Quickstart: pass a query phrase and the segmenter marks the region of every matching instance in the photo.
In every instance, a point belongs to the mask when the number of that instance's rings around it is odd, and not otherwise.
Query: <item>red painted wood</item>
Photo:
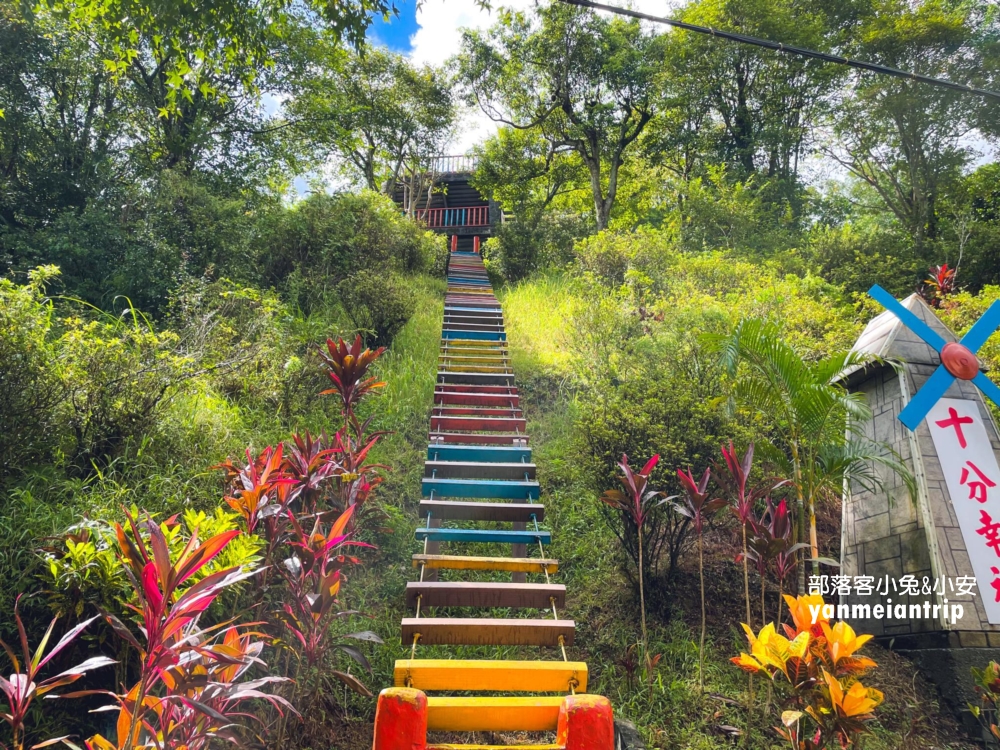
[[[384,689],[379,695],[375,720],[373,750],[422,750],[426,747],[427,723],[427,699],[425,694],[421,691],[410,688],[393,688]]]
[[[471,207],[459,207],[420,209],[416,211],[416,219],[424,222],[428,228],[445,228],[451,226],[489,226],[489,206],[473,206]]]
[[[521,417],[521,410],[518,408],[496,408],[492,409],[484,408],[477,408],[473,405],[466,405],[462,406],[436,406],[434,412],[434,416],[475,416],[498,417]]]
[[[466,417],[443,417],[431,416],[431,430],[455,430],[476,432],[491,431],[510,431],[523,430],[526,425],[524,418],[488,418]]]
[[[528,443],[529,439],[528,434],[508,433],[479,434],[473,433],[453,433],[438,431],[431,431],[428,436],[430,443],[440,440],[441,443],[460,445],[464,444],[473,445],[505,445],[514,446]]]
[[[615,750],[613,710],[610,701],[602,696],[581,694],[566,696],[560,710],[557,734],[557,744],[561,745],[567,750]]]
[[[519,406],[519,396],[515,394],[462,393],[448,392],[437,392],[435,396],[435,404],[447,404],[481,406],[506,406],[511,405],[515,407]]]
[[[514,386],[490,385],[450,384],[438,384],[436,387],[436,393],[459,393],[482,394],[500,394],[517,396],[519,390]]]

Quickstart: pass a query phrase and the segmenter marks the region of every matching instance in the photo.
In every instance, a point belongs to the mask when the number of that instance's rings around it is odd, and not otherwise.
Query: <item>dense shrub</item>
[[[425,234],[418,226],[401,215],[396,205],[386,197],[370,192],[358,194],[312,195],[290,210],[274,215],[264,230],[263,244],[267,248],[263,261],[264,282],[282,289],[290,303],[307,313],[335,304],[337,285],[348,276],[363,271],[378,274],[390,272],[419,272],[441,267],[442,244],[440,238]]]
[[[345,279],[338,285],[337,290],[349,317],[357,328],[372,346],[387,346],[413,314],[416,307],[414,294],[400,277],[394,274],[373,274],[361,271]]]
[[[0,423],[0,480],[12,474],[25,464],[39,461],[49,456],[56,441],[55,409],[62,398],[63,386],[57,372],[55,355],[48,338],[54,315],[51,301],[45,297],[45,283],[59,272],[52,266],[31,271],[28,284],[19,286],[6,279],[0,280]]]
[[[532,216],[515,217],[496,226],[495,235],[488,239],[483,248],[484,259],[490,271],[509,281],[518,281],[543,268],[564,266],[571,259],[574,242],[588,233],[590,227],[585,219],[575,214],[546,213]]]

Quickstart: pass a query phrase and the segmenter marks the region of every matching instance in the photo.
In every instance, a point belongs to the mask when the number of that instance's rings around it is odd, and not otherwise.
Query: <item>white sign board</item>
[[[1000,470],[977,405],[974,401],[943,398],[928,413],[927,420],[984,605],[990,624],[1000,624]]]

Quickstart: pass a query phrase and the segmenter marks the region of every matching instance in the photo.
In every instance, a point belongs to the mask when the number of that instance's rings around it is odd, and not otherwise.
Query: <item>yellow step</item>
[[[523,731],[532,732],[551,731],[557,728],[559,711],[564,697],[428,697],[428,730],[465,732],[486,731]]]
[[[422,564],[429,569],[476,570],[487,570],[532,573],[541,573],[546,571],[550,573],[558,572],[558,560],[538,558],[486,557],[468,556],[432,555],[417,554],[412,557],[414,567],[418,567]]]
[[[396,686],[405,686],[408,677],[413,688],[428,691],[492,691],[540,693],[555,692],[568,693],[572,690],[583,692],[587,690],[588,668],[585,662],[539,661],[504,661],[443,659],[402,659],[395,662],[394,678]]]

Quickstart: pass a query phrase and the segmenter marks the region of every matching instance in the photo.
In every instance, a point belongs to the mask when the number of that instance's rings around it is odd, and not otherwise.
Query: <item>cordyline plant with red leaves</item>
[[[330,446],[330,441],[326,433],[314,438],[307,430],[303,435],[293,434],[291,443],[286,443],[287,453],[284,464],[284,474],[294,482],[289,488],[289,495],[282,504],[286,507],[291,507],[293,503],[297,504],[300,511],[308,516],[316,513],[325,485],[335,476],[337,465],[332,459],[337,450]]]
[[[126,510],[128,529],[117,523],[115,527],[122,567],[133,588],[135,601],[128,605],[138,619],[142,637],[135,637],[127,625],[113,615],[104,615],[115,632],[136,650],[140,659],[138,681],[121,694],[114,695],[117,705],[108,708],[118,711],[115,742],[97,734],[87,742],[89,750],[125,750],[138,747],[170,748],[183,746],[174,742],[175,732],[190,732],[187,742],[204,744],[236,723],[235,707],[243,700],[258,697],[260,682],[242,686],[210,681],[210,674],[225,677],[224,666],[251,665],[260,649],[247,633],[226,634],[219,640],[218,631],[228,623],[201,629],[199,619],[225,589],[256,574],[236,567],[211,573],[192,585],[184,587],[227,546],[240,531],[222,533],[200,544],[195,532],[177,558],[172,561],[164,531],[148,517],[138,521]],[[173,727],[169,718],[185,711],[188,716],[203,715],[202,721],[187,719],[188,727]],[[282,699],[270,695],[271,705],[283,704]],[[239,640],[240,654],[234,650],[234,641]]]
[[[696,482],[690,470],[686,472],[678,468],[677,475],[683,490],[683,495],[668,498],[662,502],[672,502],[675,510],[692,521],[698,538],[700,591],[701,603],[701,633],[699,649],[699,688],[704,691],[703,668],[704,643],[706,632],[706,616],[703,567],[703,528],[705,520],[712,517],[727,504],[725,499],[710,497],[708,486],[712,470],[706,469],[700,481]]]
[[[11,647],[0,639],[0,645],[12,663],[13,673],[6,679],[0,676],[0,690],[6,698],[7,710],[0,716],[11,728],[13,739],[9,750],[24,750],[25,719],[35,698],[73,697],[73,693],[63,696],[55,695],[52,691],[73,683],[92,670],[115,663],[112,659],[102,656],[94,657],[45,679],[40,679],[40,674],[45,667],[80,635],[97,617],[83,621],[66,633],[46,655],[45,651],[58,618],[53,619],[34,652],[30,649],[26,631],[19,612],[20,594],[14,605],[14,618],[20,639],[21,653],[20,659]],[[33,750],[66,741],[68,737],[58,737],[33,745],[29,750]],[[4,744],[0,742],[0,747],[7,748]]]
[[[344,553],[348,547],[371,547],[366,543],[350,540],[348,530],[358,505],[353,505],[343,512],[324,534],[319,517],[310,532],[305,532],[295,519],[290,519],[295,535],[291,545],[293,554],[283,562],[281,571],[292,594],[292,601],[284,604],[278,616],[301,647],[301,651],[309,666],[321,665],[329,648],[343,652],[371,671],[368,661],[358,649],[341,641],[331,644],[329,640],[330,627],[333,621],[356,613],[349,610],[342,610],[337,597],[344,580],[343,569],[346,564],[358,564],[358,559]],[[363,695],[370,696],[370,691],[352,675],[338,670],[327,672]],[[381,639],[373,633],[366,631],[345,635],[339,638],[370,641],[381,643]]]
[[[939,308],[943,300],[956,291],[956,269],[950,268],[947,263],[936,266],[932,266],[929,270],[931,275],[925,280],[925,298],[932,307]]]
[[[658,505],[657,501],[663,493],[647,489],[650,474],[660,460],[658,454],[649,459],[640,471],[636,472],[631,468],[627,455],[623,455],[621,461],[618,465],[622,472],[619,480],[626,490],[609,489],[600,497],[603,502],[619,511],[636,526],[638,542],[638,563],[643,653],[647,663],[647,669],[651,666],[649,662],[645,606],[643,571],[643,532],[649,515]]]
[[[362,350],[362,340],[359,334],[350,347],[340,338],[335,344],[332,339],[327,339],[327,352],[320,350],[320,354],[329,369],[328,374],[335,387],[321,392],[321,396],[335,394],[339,396],[346,429],[348,418],[353,415],[356,407],[365,396],[385,386],[385,382],[379,381],[374,377],[366,377],[369,368],[385,352],[385,346],[375,350],[367,349]]]

